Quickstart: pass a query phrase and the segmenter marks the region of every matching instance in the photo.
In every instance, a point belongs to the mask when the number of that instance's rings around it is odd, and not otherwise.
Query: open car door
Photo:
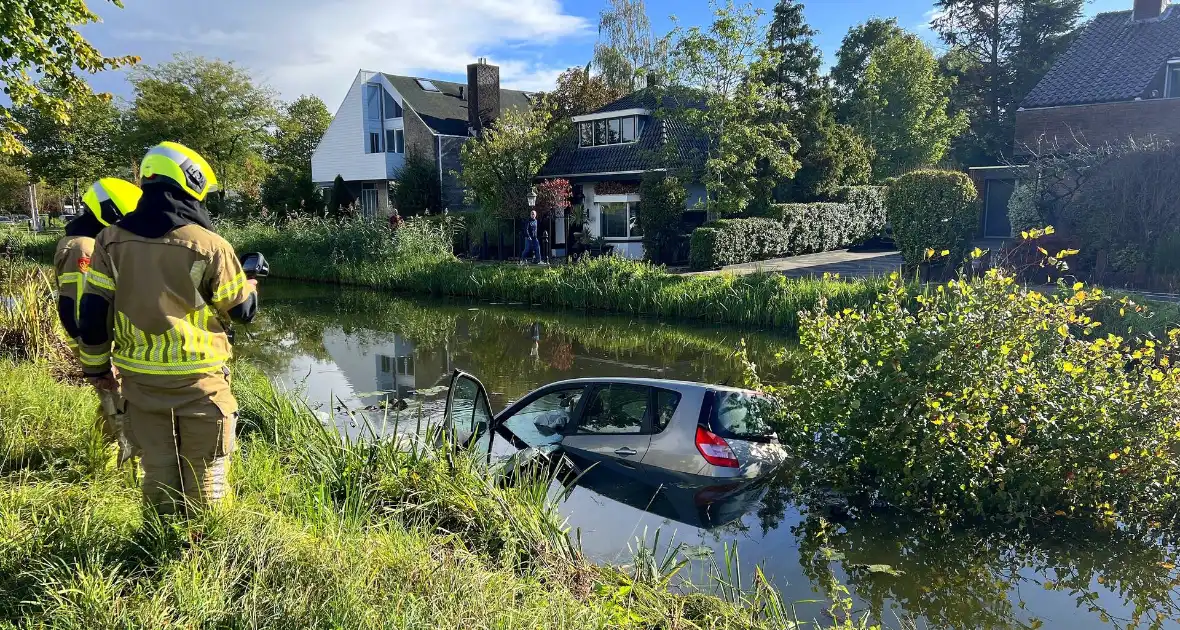
[[[446,402],[442,432],[443,441],[455,448],[475,450],[490,457],[492,442],[494,438],[493,424],[494,420],[485,387],[477,378],[460,370],[455,370],[452,377]]]

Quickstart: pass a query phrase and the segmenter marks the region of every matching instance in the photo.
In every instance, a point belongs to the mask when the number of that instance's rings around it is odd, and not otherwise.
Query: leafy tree
[[[859,103],[863,103],[866,99],[863,93],[863,78],[873,54],[891,40],[902,36],[905,32],[898,26],[895,18],[885,19],[873,18],[864,23],[851,28],[845,36],[836,55],[836,64],[832,67],[830,75],[835,93],[837,120],[846,124],[856,116],[855,106]]]
[[[641,205],[639,213],[639,222],[643,232],[644,249],[645,257],[652,262],[659,263],[669,262],[681,233],[681,219],[686,209],[687,199],[687,191],[676,177],[666,175],[662,172],[653,171],[644,175],[640,185]]]
[[[596,42],[592,64],[597,68],[609,90],[620,95],[633,92],[643,86],[643,79],[649,73],[663,66],[668,53],[668,38],[657,38],[653,33],[643,0],[610,0],[610,7],[601,11],[599,27],[600,42]]]
[[[967,113],[971,121],[971,132],[957,148],[957,158],[967,164],[993,163],[1010,149],[1013,133],[1013,118],[1017,105],[1067,45],[1080,17],[1084,0],[938,0],[935,6],[940,15],[931,23],[942,40],[951,48],[946,61],[947,70],[957,79],[954,108]]]
[[[135,92],[133,107],[135,138],[142,150],[163,140],[177,141],[201,153],[213,165],[224,190],[232,190],[252,176],[261,183],[250,163],[251,157],[260,155],[270,139],[268,130],[276,121],[275,99],[271,88],[256,84],[247,72],[231,63],[186,55],[177,55],[172,62],[135,69],[130,76]]]
[[[311,156],[331,121],[331,115],[322,101],[318,97],[305,95],[284,106],[279,114],[273,140],[266,148],[266,155],[271,171],[261,186],[262,201],[267,208],[286,217],[297,211],[306,214],[320,214],[323,210],[323,201],[318,188],[311,177]]]
[[[314,216],[323,214],[325,207],[325,200],[319,186],[313,181],[309,170],[299,171],[283,168],[268,175],[261,188],[261,203],[268,211],[284,219],[292,218],[297,215]]]
[[[807,100],[814,97],[816,91],[824,86],[819,71],[822,64],[822,54],[812,39],[818,33],[806,23],[803,14],[804,5],[796,0],[779,0],[773,10],[773,17],[767,33],[767,49],[775,54],[775,59],[766,72],[765,81],[776,98],[798,109]]]
[[[330,198],[327,204],[327,212],[330,217],[342,218],[350,213],[355,200],[341,175],[337,175],[334,181]]]
[[[485,133],[483,137],[469,141],[462,146],[460,158],[463,171],[457,174],[466,189],[467,202],[476,206],[496,217],[509,219],[522,218],[527,214],[527,197],[535,177],[548,159],[553,142],[565,129],[562,125],[550,126],[551,113],[544,107],[526,111],[511,109],[505,110],[493,129]]]
[[[73,104],[73,116],[70,125],[61,125],[56,118],[44,111],[31,106],[22,107],[14,112],[14,118],[27,130],[19,137],[30,153],[22,160],[32,176],[71,192],[75,205],[80,199],[80,193],[99,177],[128,175],[120,168],[114,148],[117,140],[120,113],[109,100],[90,95]],[[46,93],[59,94],[57,89],[47,89]]]
[[[570,68],[560,74],[554,91],[543,95],[545,104],[554,112],[550,124],[559,124],[575,116],[590,113],[622,97],[626,93],[611,87],[604,76],[592,74],[589,63],[585,68]]]
[[[305,170],[310,171],[312,154],[332,121],[332,115],[322,100],[315,95],[304,95],[282,107],[275,123],[276,128],[273,139],[266,151],[267,160],[275,167],[282,167],[297,171]]]
[[[27,199],[29,179],[26,170],[14,163],[9,156],[0,156],[0,212],[7,214],[23,213],[22,208]]]
[[[800,143],[800,149],[797,155],[800,167],[793,180],[780,186],[776,200],[808,200],[830,197],[842,186],[867,182],[864,143],[853,130],[841,127],[836,123],[832,94],[819,70],[822,65],[822,55],[812,41],[816,32],[806,22],[803,15],[803,5],[795,0],[781,0],[775,7],[767,38],[768,49],[775,55],[775,61],[766,73],[765,80],[774,97],[782,105],[770,110],[781,113]],[[852,144],[841,146],[842,141]]]
[[[949,96],[952,81],[941,75],[938,63],[929,47],[914,35],[907,35],[890,41],[874,54],[866,71],[865,86],[867,101],[863,105],[863,114],[856,122],[857,129],[868,139],[874,151],[873,173],[878,179],[899,175],[915,168],[938,163],[946,153],[952,141],[967,125],[966,116],[962,113],[952,116],[948,114]]]
[[[105,57],[76,30],[78,26],[100,21],[83,0],[0,0],[0,60],[0,80],[8,102],[0,106],[0,154],[24,153],[28,150],[18,138],[28,131],[13,115],[13,110],[31,106],[60,125],[70,124],[74,103],[92,95],[90,88],[79,74],[96,72],[125,66],[139,62],[135,56]],[[122,7],[121,0],[110,0],[118,7]]]
[[[393,190],[393,199],[394,205],[402,216],[411,216],[431,211],[438,212],[441,208],[441,187],[437,170],[432,162],[419,152],[407,153],[405,163],[395,174],[396,184]]]
[[[567,179],[557,178],[547,180],[536,185],[535,190],[537,196],[535,209],[540,217],[548,217],[571,207],[573,191],[571,183]]]
[[[704,145],[701,178],[707,187],[711,209],[724,214],[741,213],[754,200],[768,198],[770,190],[779,181],[794,174],[799,166],[792,154],[797,145],[781,110],[783,102],[775,97],[764,79],[774,66],[777,57],[767,47],[759,22],[762,12],[748,5],[737,7],[731,0],[723,4],[713,3],[715,19],[706,31],[696,26],[678,33],[671,65],[680,86],[693,88],[688,94],[704,94],[705,108],[685,106],[671,108],[664,115],[675,124],[682,124],[702,139]]]

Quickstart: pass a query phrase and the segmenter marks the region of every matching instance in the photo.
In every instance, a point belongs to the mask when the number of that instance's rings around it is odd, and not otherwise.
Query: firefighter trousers
[[[182,503],[191,509],[217,504],[231,495],[228,480],[231,454],[235,448],[237,414],[225,414],[212,402],[191,405],[184,409],[161,413],[138,408],[132,403],[125,401],[126,420],[141,451],[141,465],[144,471],[143,492],[145,502],[161,513],[176,512]]]

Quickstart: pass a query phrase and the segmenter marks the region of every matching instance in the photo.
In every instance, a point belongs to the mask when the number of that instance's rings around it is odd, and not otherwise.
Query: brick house
[[[499,69],[482,61],[468,66],[466,84],[360,70],[312,157],[312,178],[320,187],[330,190],[337,175],[342,176],[366,217],[382,217],[390,215],[389,187],[409,152],[420,154],[436,165],[441,186],[443,208],[458,210],[464,207],[463,190],[453,173],[461,170],[459,154],[461,145],[497,118],[502,108],[531,106],[534,94],[500,88]]]
[[[1133,9],[1099,14],[1090,22],[1021,103],[1015,114],[1014,154],[1017,162],[1034,154],[1066,152],[1082,144],[1091,146],[1124,142],[1132,138],[1155,137],[1180,137],[1180,9],[1169,5],[1167,0],[1133,0]],[[1010,230],[1007,214],[1008,199],[1019,176],[1021,167],[1002,166],[970,169],[985,204],[980,229],[984,236],[1008,237]]]
[[[1066,150],[1080,141],[1093,145],[1121,142],[1133,137],[1158,136],[1180,137],[1180,10],[1168,5],[1167,0],[1134,0],[1133,10],[1098,14],[1023,101],[1016,113],[1016,150],[1018,154],[1042,147],[1055,147]]]
[[[651,89],[641,89],[588,114],[572,117],[572,131],[560,141],[538,176],[540,180],[562,178],[569,180],[574,188],[574,204],[582,207],[586,221],[586,236],[592,239],[602,238],[619,255],[633,259],[643,259],[644,249],[637,219],[641,199],[638,185],[646,172],[668,170],[669,151],[678,165],[684,165],[703,152],[702,142],[678,123],[657,119],[657,110],[678,107],[703,107],[699,99],[672,92],[658,99]],[[576,226],[568,226],[559,216],[555,230],[554,250],[559,254],[566,248]],[[704,184],[690,181],[687,185],[687,208],[691,209],[703,204],[706,193]]]

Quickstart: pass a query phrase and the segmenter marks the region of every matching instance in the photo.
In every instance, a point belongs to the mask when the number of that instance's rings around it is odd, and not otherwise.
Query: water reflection
[[[734,486],[694,484],[660,475],[629,476],[601,465],[578,479],[561,508],[588,555],[596,561],[629,564],[637,537],[651,543],[658,528],[662,545],[673,537],[693,560],[687,575],[704,582],[708,567],[735,543],[746,576],[759,563],[789,601],[824,599],[836,584],[848,585],[859,612],[894,628],[911,619],[920,627],[1035,628],[1180,627],[1180,583],[1174,547],[1152,531],[1072,525],[1066,519],[1019,528],[955,527],[894,514],[850,510],[837,499],[803,498],[794,492],[789,470],[761,483]],[[302,383],[313,403],[380,410],[381,402],[404,400],[412,413],[421,401],[440,409],[445,384],[454,368],[476,374],[488,388],[496,411],[538,386],[561,379],[591,376],[645,376],[742,385],[749,358],[765,381],[788,381],[792,376],[790,342],[774,335],[703,327],[683,327],[627,318],[556,314],[524,305],[425,303],[363,291],[273,283],[265,286],[264,319],[240,335],[238,351],[294,386]],[[823,603],[798,606],[802,619],[822,617]]]

